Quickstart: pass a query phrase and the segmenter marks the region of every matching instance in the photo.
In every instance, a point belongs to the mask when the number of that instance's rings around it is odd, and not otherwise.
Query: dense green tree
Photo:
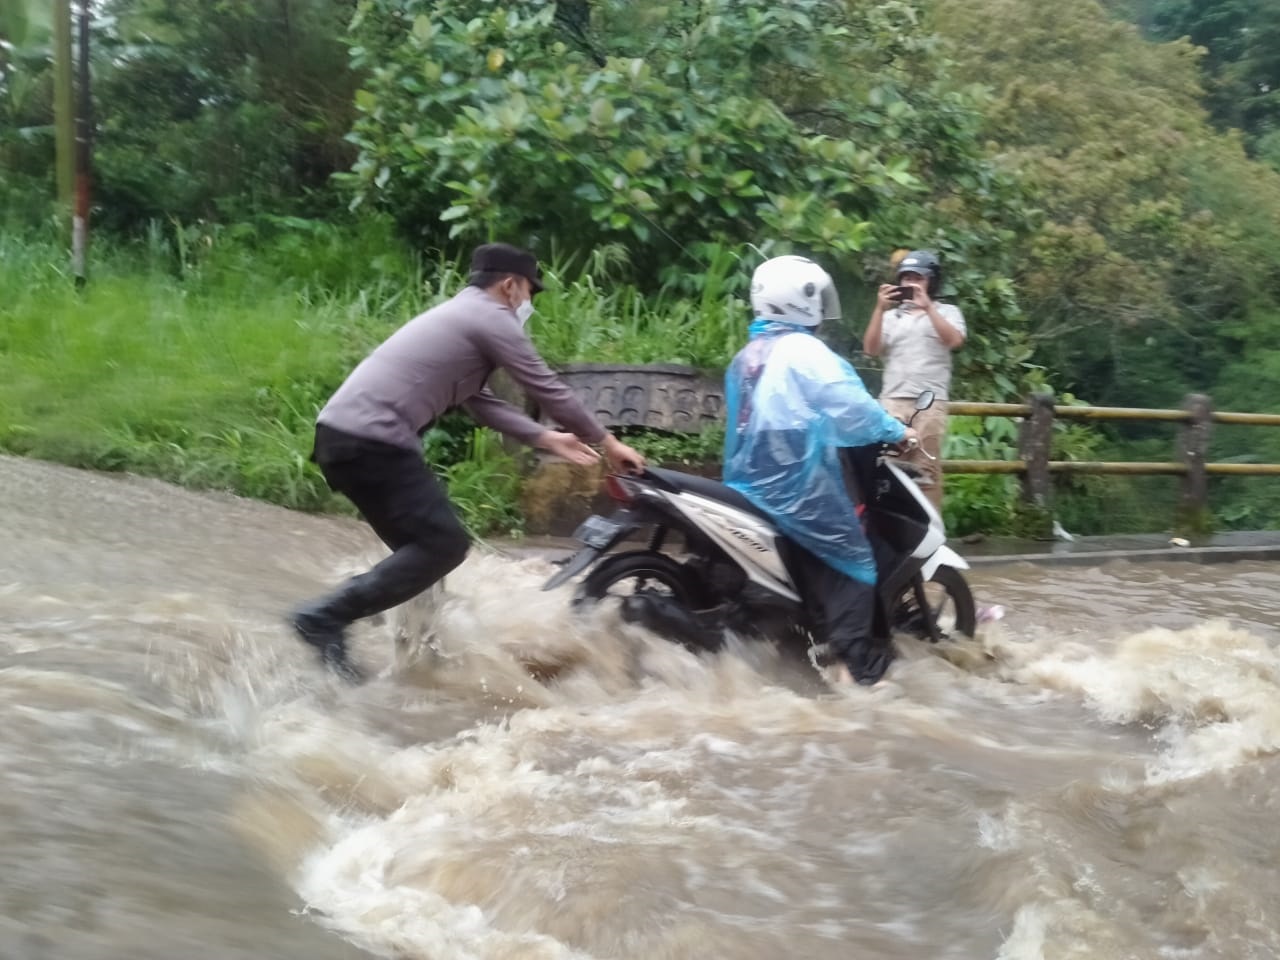
[[[357,172],[366,196],[386,201],[411,224],[430,234],[442,213],[456,235],[480,235],[499,227],[545,233],[552,216],[574,237],[605,237],[652,242],[665,233],[690,239],[758,225],[798,230],[839,249],[859,249],[875,226],[924,194],[926,177],[981,172],[962,136],[974,128],[974,105],[962,93],[941,91],[935,38],[916,35],[913,9],[905,4],[848,5],[821,0],[690,4],[441,2],[373,0],[362,4],[356,23],[356,63],[370,72],[355,136],[363,149]],[[853,69],[866,58],[876,60],[877,74]]]
[[[893,248],[929,244],[941,248],[977,331],[966,361],[974,390],[987,396],[1016,394],[1026,358],[1005,259],[1030,216],[1017,179],[986,160],[979,141],[983,95],[950,81],[946,53],[909,3],[830,0],[710,0],[704,3],[561,2],[485,0],[362,0],[353,27],[355,65],[369,78],[356,97],[360,115],[353,136],[361,151],[351,179],[359,201],[393,212],[408,232],[437,247],[502,235],[547,251],[624,246],[638,283],[687,282],[705,266],[705,242],[740,246],[771,241],[773,253],[792,248],[817,254],[858,288],[882,277]],[[860,331],[868,303],[853,298],[849,334]]]
[[[30,0],[0,0],[0,225],[9,220],[29,221],[47,213],[53,182],[52,73],[50,69],[51,5]]]
[[[353,117],[355,79],[348,65],[343,31],[354,10],[354,0],[217,0],[102,0],[92,5],[92,68],[95,121],[95,199],[98,224],[133,231],[152,220],[237,219],[263,212],[322,212],[336,208],[341,200],[330,188],[329,175],[350,165],[354,153],[344,139]],[[49,5],[3,0],[0,25],[0,52],[0,187],[9,182],[12,195],[29,194],[31,180],[52,182],[53,145],[47,20]]]
[[[1201,63],[1205,88],[1205,103],[1214,122],[1221,129],[1237,128],[1244,132],[1246,143],[1253,154],[1280,170],[1280,4],[1255,0],[1111,0],[1115,11],[1139,23],[1147,36],[1160,41],[1185,38],[1205,52]]]
[[[343,139],[352,115],[353,79],[347,67],[342,31],[354,8],[352,0],[109,0],[104,9],[98,41],[110,63],[97,71],[95,91],[99,115],[97,160],[100,206],[105,222],[127,225],[153,218],[244,218],[261,211],[332,210],[327,178],[352,160]],[[318,193],[317,203],[301,202]]]
[[[1057,382],[1101,403],[1172,403],[1188,389],[1209,389],[1248,342],[1231,331],[1249,327],[1280,299],[1280,265],[1264,251],[1280,241],[1280,176],[1245,157],[1237,138],[1218,134],[1204,121],[1196,53],[1189,43],[1152,44],[1134,26],[1111,19],[1095,0],[1068,0],[1048,6],[1021,0],[938,0],[934,7],[934,26],[952,39],[960,75],[990,83],[997,94],[983,131],[996,155],[1027,178],[1047,218],[1027,247],[1018,279],[1039,356],[1055,373]]]

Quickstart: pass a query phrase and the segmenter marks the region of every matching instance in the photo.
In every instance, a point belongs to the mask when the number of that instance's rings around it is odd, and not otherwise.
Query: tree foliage
[[[354,135],[362,150],[355,170],[363,196],[386,203],[427,237],[443,219],[450,235],[470,240],[510,232],[538,238],[571,237],[584,246],[619,240],[666,260],[703,238],[757,239],[767,234],[834,251],[855,251],[896,238],[907,206],[918,204],[925,192],[923,140],[942,167],[977,166],[955,136],[973,116],[960,95],[927,111],[897,89],[903,59],[924,54],[932,41],[913,39],[913,8],[903,3],[852,5],[824,0],[711,2],[706,4],[548,3],[369,0],[357,16],[356,64],[371,74],[357,101],[362,114]],[[876,83],[859,82],[852,66],[872,55],[885,67]]]
[[[1165,40],[1184,38],[1205,51],[1201,63],[1205,85],[1205,102],[1215,125],[1222,129],[1236,128],[1244,132],[1246,143],[1255,155],[1280,170],[1280,5],[1256,0],[1142,0],[1126,12],[1137,19],[1149,37]]]
[[[351,155],[343,140],[352,116],[354,80],[346,68],[342,31],[354,8],[349,0],[111,0],[112,18],[100,41],[112,64],[98,79],[101,203],[104,213],[132,222],[157,217],[244,219],[259,211],[286,212],[333,209],[326,197],[329,175],[349,164]]]
[[[825,101],[788,115],[782,102],[752,93],[753,79],[762,72],[768,82],[775,50],[802,71],[820,72],[829,47],[852,34],[850,24],[822,17],[819,2],[708,4],[442,2],[378,0],[360,6],[357,64],[370,70],[370,81],[356,98],[362,115],[355,132],[362,154],[354,170],[365,193],[390,205],[407,224],[429,238],[443,220],[450,236],[472,240],[513,233],[547,241],[557,234],[589,247],[612,241],[629,242],[652,266],[705,238],[756,239],[768,233],[837,250],[860,250],[871,237],[880,210],[919,190],[919,181],[892,140],[860,143],[821,134]]]
[[[912,3],[832,0],[710,0],[700,4],[481,0],[361,0],[354,23],[354,65],[368,77],[356,100],[360,115],[352,135],[361,152],[350,179],[358,202],[393,211],[407,230],[430,245],[509,237],[545,251],[558,245],[583,251],[619,243],[629,251],[635,278],[674,282],[705,267],[707,244],[760,245],[767,251],[806,250],[860,283],[882,275],[892,248],[930,244],[942,250],[979,331],[968,367],[983,393],[1016,393],[1030,349],[1018,353],[1020,317],[1005,272],[1007,254],[1028,222],[1029,206],[1016,181],[985,159],[978,141],[983,95],[951,81],[939,39],[922,28]]]
[[[53,183],[52,155],[53,133],[52,125],[53,93],[52,75],[47,66],[51,55],[50,37],[51,33],[50,6],[26,0],[0,0],[0,223],[13,219],[30,220],[48,212]]]
[[[276,213],[331,210],[337,204],[328,180],[332,172],[349,166],[353,153],[344,140],[353,115],[355,79],[348,67],[343,32],[355,6],[353,0],[103,0],[93,5],[92,63],[95,128],[95,195],[98,223],[125,231],[140,231],[149,220],[237,220],[265,211]],[[23,29],[24,43],[13,43],[8,65],[0,59],[0,105],[8,122],[0,126],[0,178],[51,179],[53,152],[50,54],[46,32]],[[21,0],[4,0],[0,31],[41,21],[17,16]]]
[[[1218,134],[1205,122],[1195,50],[1184,41],[1157,45],[1144,40],[1135,26],[1112,20],[1095,0],[1068,0],[1048,6],[1025,0],[937,0],[933,25],[951,39],[961,75],[990,82],[996,93],[984,130],[994,152],[1026,178],[1047,217],[1024,249],[1017,284],[1037,342],[1037,354],[1057,375],[1058,382],[1098,402],[1175,403],[1187,389],[1208,389],[1245,344],[1226,332],[1252,315],[1256,307],[1280,301],[1280,264],[1264,251],[1280,239],[1280,177],[1246,158],[1237,137]],[[989,22],[1001,22],[1001,31],[986,30]]]

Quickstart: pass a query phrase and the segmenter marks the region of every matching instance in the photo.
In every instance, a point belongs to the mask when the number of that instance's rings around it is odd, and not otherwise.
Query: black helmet
[[[930,297],[936,297],[941,284],[942,274],[941,264],[938,258],[933,252],[926,250],[916,250],[908,253],[899,263],[897,267],[896,276],[900,277],[903,273],[910,272],[918,274],[925,277],[927,281],[927,291]]]

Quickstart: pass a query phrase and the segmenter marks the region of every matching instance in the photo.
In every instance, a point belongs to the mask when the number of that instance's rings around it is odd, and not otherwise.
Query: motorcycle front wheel
[[[972,638],[976,631],[976,607],[972,593],[961,572],[953,567],[939,566],[930,579],[923,584],[929,614],[937,625],[941,640],[961,637]],[[895,632],[910,634],[922,639],[931,639],[927,621],[917,601],[913,585],[908,584],[895,605],[890,621]]]

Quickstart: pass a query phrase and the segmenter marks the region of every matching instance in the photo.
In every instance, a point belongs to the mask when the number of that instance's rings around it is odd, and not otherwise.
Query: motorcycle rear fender
[[[596,515],[589,517],[575,532],[575,537],[584,542],[584,546],[565,562],[558,571],[542,587],[543,591],[552,590],[566,582],[593,564],[597,558],[611,549],[640,526],[641,522],[631,511],[623,509],[607,518]],[[584,537],[584,533],[593,523],[606,528],[612,525],[614,529]]]

